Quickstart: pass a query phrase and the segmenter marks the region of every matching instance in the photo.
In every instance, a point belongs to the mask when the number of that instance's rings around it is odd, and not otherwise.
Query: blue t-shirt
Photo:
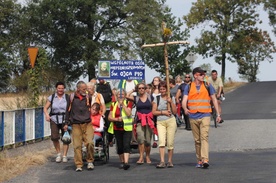
[[[198,112],[196,113],[190,113],[189,116],[190,118],[195,119],[199,119],[204,117],[211,116],[211,114],[209,113],[202,113]],[[188,95],[188,94],[190,90],[190,84],[187,84],[184,90],[183,95],[184,97],[184,95]],[[215,94],[215,90],[213,86],[210,84],[209,83],[209,88],[210,96],[214,94]],[[200,85],[195,87],[198,89],[196,90],[200,90]]]

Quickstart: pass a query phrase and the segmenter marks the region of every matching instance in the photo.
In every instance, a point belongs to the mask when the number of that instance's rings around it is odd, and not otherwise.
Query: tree
[[[250,29],[256,25],[259,16],[256,11],[256,7],[261,3],[261,0],[235,0],[237,1],[229,0],[198,0],[192,7],[189,14],[183,17],[188,27],[192,28],[201,24],[209,25],[209,29],[205,27],[202,31],[200,38],[196,39],[197,47],[197,52],[205,58],[210,57],[216,57],[215,62],[221,65],[221,76],[223,79],[225,78],[226,60],[230,60],[232,47],[230,45],[235,34],[245,29]]]
[[[212,67],[210,63],[206,63],[202,64],[198,67],[200,67],[204,70],[206,71],[207,75],[209,75],[211,73],[212,69]]]
[[[132,53],[136,53],[133,47],[128,47],[131,43],[137,47],[136,39],[126,40],[135,35],[138,24],[143,25],[143,30],[145,35],[149,35],[151,31],[156,30],[155,24],[149,24],[158,18],[163,0],[143,0],[143,3],[135,0],[125,0],[121,1],[107,0],[90,1],[84,0],[40,0],[42,1],[32,0],[26,9],[29,17],[29,21],[33,23],[31,27],[40,44],[50,50],[51,58],[51,64],[53,68],[58,68],[64,75],[65,80],[70,81],[76,81],[80,75],[88,74],[89,79],[94,78],[96,66],[99,59],[111,59],[117,56],[126,57]],[[145,21],[145,15],[148,15]],[[130,44],[124,44],[128,42]]]
[[[275,48],[274,44],[270,38],[268,32],[256,29],[252,30],[247,30],[241,31],[233,38],[233,42],[231,43],[232,47],[232,54],[234,58],[237,62],[239,67],[238,73],[242,75],[242,77],[248,80],[248,82],[256,82],[257,80],[257,76],[259,68],[260,62],[267,60],[272,63],[273,59],[273,58],[271,54],[275,52],[276,48]]]
[[[268,12],[268,16],[269,16],[270,23],[273,27],[274,30],[273,31],[276,36],[276,13],[275,15],[276,9],[276,1],[274,0],[264,0],[264,3],[265,7],[264,5],[265,10],[269,11]]]
[[[28,94],[29,98],[27,106],[30,107],[38,107],[39,97],[40,96],[44,85],[45,77],[45,70],[46,72],[49,68],[49,60],[47,59],[46,52],[43,48],[39,48],[38,54],[34,68],[30,68],[27,72],[28,80]]]
[[[188,73],[191,71],[190,64],[185,58],[189,54],[189,49],[188,45],[170,45],[167,47],[168,51],[169,70],[171,76],[175,77],[184,73]],[[181,26],[183,26],[183,22],[179,19],[172,15],[170,7],[165,6],[163,12],[163,20],[165,20],[168,28],[172,29],[172,35],[168,41],[179,41],[186,40],[190,37],[188,28],[181,32]],[[151,48],[143,49],[140,54],[143,59],[150,68],[154,69],[158,72],[163,76],[165,75],[164,54],[162,47],[153,47]],[[159,23],[158,32],[155,32],[155,39],[150,41],[144,43],[155,43],[162,42],[161,31],[161,20]]]
[[[13,50],[14,52],[12,45],[14,43],[14,39],[11,39],[12,35],[12,33],[11,33],[14,28],[19,17],[18,14],[20,7],[19,5],[15,3],[17,1],[13,0],[4,0],[0,5],[0,58],[0,66],[1,64],[0,73],[0,91],[4,92],[8,90],[10,85],[10,78],[12,75],[10,71],[12,69],[10,61],[13,55]]]

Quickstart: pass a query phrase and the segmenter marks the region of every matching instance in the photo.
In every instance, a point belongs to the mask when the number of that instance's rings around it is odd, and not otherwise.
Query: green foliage
[[[84,0],[28,0],[26,6],[22,7],[13,0],[5,0],[0,5],[0,60],[1,65],[0,72],[0,90],[4,91],[8,86],[12,85],[13,91],[26,91],[31,88],[38,91],[47,90],[53,86],[56,81],[65,81],[67,85],[77,80],[82,75],[88,75],[90,79],[95,77],[95,69],[99,59],[144,59],[151,68],[159,68],[156,70],[164,73],[164,65],[160,61],[164,60],[163,50],[159,48],[146,51],[141,50],[141,46],[146,43],[153,43],[160,42],[161,38],[160,27],[161,22],[165,17],[168,24],[173,30],[173,34],[170,40],[182,40],[188,37],[188,31],[181,32],[179,27],[183,24],[175,21],[175,17],[172,17],[168,8],[164,6],[164,0],[125,0],[121,1],[107,0],[90,1]],[[169,57],[170,69],[174,75],[189,71],[189,65],[184,59],[187,53],[180,50],[180,45],[176,46],[169,46]],[[37,63],[34,69],[30,70],[30,66],[27,51],[28,46],[35,46],[40,48],[40,54]],[[45,59],[44,69],[41,70],[39,64],[42,63],[41,58]],[[34,93],[34,98],[38,94]]]
[[[256,29],[251,29],[253,30],[245,30],[238,33],[234,38],[232,44],[233,45],[232,54],[234,58],[237,62],[239,67],[238,73],[242,75],[243,78],[248,80],[248,82],[254,82],[258,81],[256,76],[258,73],[260,62],[267,60],[267,61],[272,62],[273,58],[271,54],[276,52],[276,49],[274,44],[270,38],[268,33],[265,31],[260,30]]]
[[[11,73],[10,70],[12,69],[12,65],[10,63],[10,59],[12,58],[13,54],[13,49],[12,45],[14,41],[11,31],[13,30],[16,23],[19,17],[18,13],[20,8],[20,6],[15,3],[17,1],[13,0],[3,0],[5,1],[1,1],[0,6],[0,66],[1,64],[0,73],[0,92],[5,92],[9,90],[10,82]]]
[[[210,57],[216,57],[222,59],[214,59],[219,64],[221,64],[222,70],[221,74],[222,78],[225,78],[225,66],[226,60],[236,62],[236,60],[232,59],[233,46],[232,43],[234,37],[242,31],[254,28],[259,20],[256,6],[257,7],[262,1],[260,0],[239,0],[235,1],[229,0],[200,0],[194,3],[189,14],[183,17],[189,27],[192,28],[196,26],[203,25],[203,30],[200,38],[196,39],[197,45],[196,51],[200,54],[205,58]],[[210,27],[205,27],[204,25],[208,25]]]
[[[136,41],[138,32],[145,31],[143,34],[148,36],[151,30],[156,30],[155,24],[149,24],[158,18],[162,1],[150,0],[137,1],[133,0],[127,1],[121,1],[107,0],[103,1],[71,0],[42,0],[36,3],[38,1],[31,1],[26,10],[32,23],[31,27],[35,30],[36,39],[42,45],[51,50],[51,66],[55,68],[59,68],[64,75],[64,79],[68,81],[74,81],[84,74],[88,74],[90,79],[95,77],[95,69],[99,59],[112,59],[118,54],[121,58],[119,59],[134,58],[137,54],[137,46],[141,47],[141,42]]]
[[[183,73],[188,73],[191,71],[189,62],[185,58],[189,52],[188,45],[167,45],[168,54],[169,70],[171,76],[175,77],[178,75],[183,75]],[[164,47],[154,47],[152,48],[147,48],[143,49],[143,53],[141,53],[141,56],[146,62],[149,67],[156,70],[158,72],[163,76],[165,75],[164,52]],[[166,7],[165,6],[163,18],[165,20],[168,28],[170,28],[172,32],[172,36],[170,37],[169,41],[185,41],[190,37],[188,29],[181,31],[181,26],[183,26],[183,22],[179,19],[172,15],[170,8]],[[161,28],[161,19],[159,22],[159,31],[154,35],[157,36],[156,40],[151,40],[154,42],[145,42],[148,44],[163,42]]]
[[[49,62],[46,55],[46,51],[40,47],[36,61],[35,67],[28,70],[28,95],[30,98],[28,105],[28,107],[38,107],[39,99],[40,94],[41,96],[41,89],[44,83],[45,79],[45,69],[46,71],[49,67]]]
[[[276,12],[275,14],[276,10],[276,1],[274,0],[264,0],[265,6],[264,5],[265,9],[266,10],[268,11],[268,15],[269,17],[270,23],[273,27],[274,30],[273,31],[276,36]]]

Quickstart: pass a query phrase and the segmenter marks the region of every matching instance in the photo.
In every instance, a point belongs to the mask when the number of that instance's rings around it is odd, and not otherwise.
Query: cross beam
[[[141,48],[156,47],[160,46],[164,46],[164,52],[165,68],[166,81],[167,87],[167,91],[168,97],[170,97],[170,93],[169,80],[169,75],[168,58],[167,45],[184,44],[191,44],[187,41],[176,41],[172,42],[168,42],[152,44],[146,44],[141,47]],[[168,104],[168,109],[170,109],[170,107]]]
[[[166,44],[167,45],[182,44],[189,44],[189,42],[187,41],[176,41],[172,42],[162,43],[150,44],[146,44],[140,47],[143,48],[151,47],[164,46]]]

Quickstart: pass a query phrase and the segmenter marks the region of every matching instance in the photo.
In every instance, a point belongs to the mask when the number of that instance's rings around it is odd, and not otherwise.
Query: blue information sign
[[[144,61],[140,60],[101,60],[99,61],[98,62],[98,78],[101,79],[117,79],[136,80],[144,80],[145,76],[145,65]]]

